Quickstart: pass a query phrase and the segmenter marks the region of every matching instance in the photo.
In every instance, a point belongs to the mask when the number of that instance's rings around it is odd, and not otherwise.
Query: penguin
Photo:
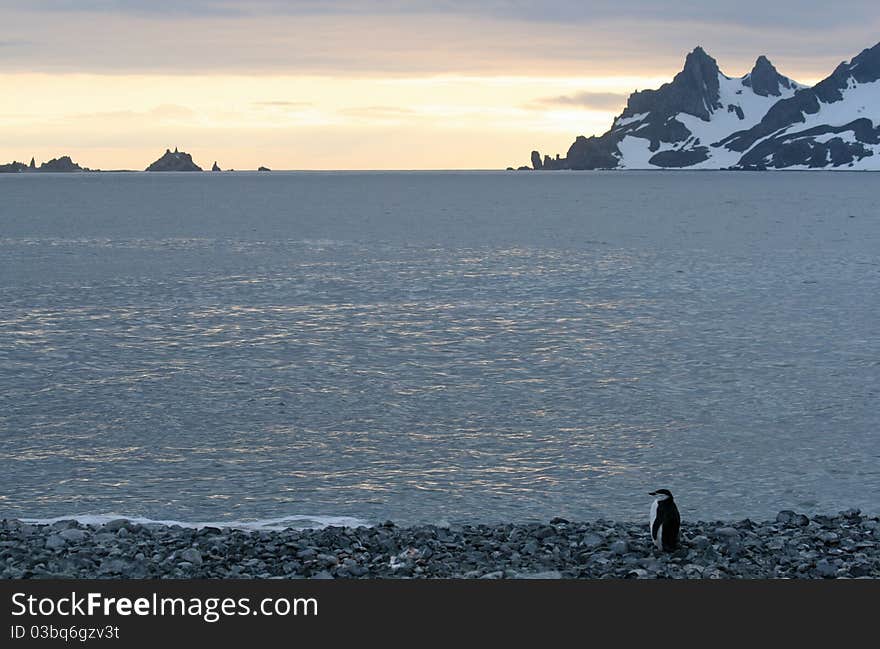
[[[670,491],[666,489],[660,489],[648,494],[656,497],[650,509],[650,529],[652,538],[659,551],[672,551],[676,549],[678,544],[680,525],[680,514]]]

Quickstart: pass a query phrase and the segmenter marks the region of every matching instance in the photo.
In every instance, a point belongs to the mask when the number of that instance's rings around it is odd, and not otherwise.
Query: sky
[[[439,1],[269,0],[0,0],[0,162],[42,160],[68,154],[87,167],[143,169],[168,148],[186,150],[202,167],[253,169],[261,165],[277,169],[493,169],[527,164],[531,150],[564,155],[575,136],[604,133],[634,90],[657,87],[681,69],[686,52],[701,44],[729,77],[747,74],[759,54],[766,54],[782,73],[802,83],[815,83],[839,64],[880,40],[880,7],[873,1],[750,0],[608,1],[443,0]]]

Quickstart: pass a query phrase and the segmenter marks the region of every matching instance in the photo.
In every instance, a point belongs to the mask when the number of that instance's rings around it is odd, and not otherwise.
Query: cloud
[[[539,99],[528,107],[552,107],[556,106],[580,108],[603,111],[620,109],[625,105],[628,98],[626,94],[606,92],[595,92],[586,91],[573,94]]]
[[[197,112],[181,105],[171,104],[163,104],[152,108],[143,110],[132,110],[134,109],[78,113],[61,116],[57,119],[64,120],[71,119],[81,121],[104,121],[108,123],[139,121],[149,118],[153,123],[187,121],[197,116]]]
[[[242,15],[247,12],[245,3],[222,0],[189,0],[181,2],[180,0],[30,0],[26,5],[15,7],[31,12],[50,13],[111,13],[119,15],[152,16],[156,17],[189,15],[194,16],[222,16],[233,17]],[[265,4],[259,1],[254,4]]]
[[[415,110],[403,107],[391,106],[380,106],[366,106],[346,108],[342,109],[338,112],[343,115],[350,117],[370,119],[396,119],[414,116],[418,114]]]
[[[731,6],[688,0],[661,2],[647,0],[537,3],[520,0],[353,1],[207,0],[35,0],[17,3],[2,1],[5,31],[31,43],[28,48],[6,47],[2,52],[4,71],[198,74],[202,73],[288,74],[334,76],[413,76],[431,74],[585,76],[616,75],[671,76],[679,69],[685,54],[700,43],[716,58],[727,74],[745,74],[759,53],[767,54],[784,74],[801,79],[828,75],[835,65],[876,42],[880,19],[872,3],[849,0],[831,4],[810,1],[772,3],[743,0]]]
[[[0,40],[0,48],[20,48],[29,46],[32,42],[25,40]]]
[[[310,108],[315,106],[314,102],[306,101],[269,100],[265,101],[256,101],[251,103],[252,106],[264,109],[277,109],[298,110]]]
[[[150,110],[147,114],[159,119],[187,119],[195,116],[196,112],[186,107],[174,104],[162,104]]]
[[[826,0],[740,0],[735,3],[706,2],[702,0],[630,0],[624,4],[616,0],[555,0],[551,3],[516,0],[189,0],[185,2],[178,0],[31,0],[20,5],[28,11],[51,13],[71,12],[150,16],[215,16],[231,18],[246,16],[408,16],[481,16],[499,20],[577,24],[586,27],[607,19],[620,19],[640,22],[653,21],[756,26],[763,27],[775,25],[782,29],[803,28],[823,28],[877,21],[875,0],[841,0],[831,3]]]

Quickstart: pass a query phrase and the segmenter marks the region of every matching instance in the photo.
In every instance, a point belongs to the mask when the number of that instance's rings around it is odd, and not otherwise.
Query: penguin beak
[[[656,492],[649,492],[648,495],[652,495],[652,496],[656,495]]]

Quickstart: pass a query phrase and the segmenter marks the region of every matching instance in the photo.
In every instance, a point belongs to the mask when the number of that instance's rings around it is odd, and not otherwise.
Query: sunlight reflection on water
[[[486,219],[480,205],[494,194],[468,176],[424,176],[450,192],[432,200],[461,203],[454,227],[421,202],[434,185],[390,175],[372,177],[377,195],[394,190],[403,196],[400,211],[359,224],[350,215],[376,206],[345,194],[342,176],[324,205],[301,205],[292,217],[289,192],[308,179],[279,175],[260,217],[226,214],[252,190],[253,178],[232,176],[215,212],[193,211],[169,226],[144,205],[91,219],[72,202],[44,214],[34,185],[12,185],[0,222],[0,352],[1,516],[38,516],[114,512],[179,520],[261,519],[300,513],[401,521],[643,517],[647,491],[664,485],[679,493],[688,517],[770,516],[782,508],[875,508],[880,499],[876,401],[880,340],[875,336],[880,226],[875,218],[833,220],[828,197],[849,191],[851,211],[873,215],[874,194],[845,176],[782,176],[804,199],[787,207],[768,203],[779,186],[760,177],[715,175],[715,186],[692,174],[659,178],[652,222],[635,218],[646,207],[624,194],[639,174],[515,180],[503,175],[474,176],[506,196],[509,224]],[[137,178],[51,186],[57,192],[106,192],[109,210],[135,192]],[[699,232],[676,209],[683,199],[706,206]],[[737,219],[736,206],[717,199],[726,192],[750,201],[751,219]],[[552,184],[559,200],[534,197],[535,182]],[[26,208],[33,223],[14,222],[9,215]],[[569,209],[576,195],[589,212]],[[175,188],[185,206],[190,186]]]

